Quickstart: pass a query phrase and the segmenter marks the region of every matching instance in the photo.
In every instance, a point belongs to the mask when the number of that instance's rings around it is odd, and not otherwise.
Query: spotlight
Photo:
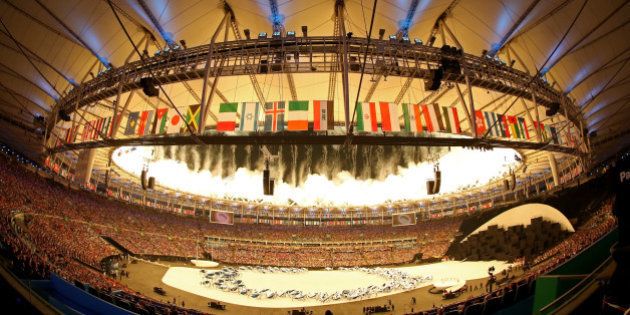
[[[286,35],[287,37],[288,38],[295,39],[296,35],[295,31],[287,31]]]
[[[260,32],[258,35],[258,39],[266,39],[267,37],[267,33],[265,32]]]
[[[415,44],[418,45],[423,45],[423,41],[421,39],[415,38],[414,41]]]
[[[409,44],[410,42],[410,41],[409,37],[405,36],[402,37],[402,42],[406,44]]]
[[[251,38],[250,30],[248,29],[244,29],[243,31],[245,36],[247,40],[250,40]]]
[[[280,39],[281,37],[281,33],[278,31],[274,31],[272,34],[272,38],[275,39]]]
[[[379,29],[379,40],[382,40],[384,36],[385,32],[385,29]]]
[[[396,35],[390,35],[389,37],[389,41],[392,42],[396,42],[397,40],[397,39]]]
[[[306,26],[302,26],[301,28],[303,35],[303,37],[307,37],[308,35],[308,27]]]

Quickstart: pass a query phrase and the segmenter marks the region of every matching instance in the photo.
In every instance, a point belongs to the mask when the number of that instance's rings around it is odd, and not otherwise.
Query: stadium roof
[[[372,37],[378,37],[378,29],[386,29],[386,36],[408,28],[409,37],[427,41],[437,19],[447,13],[444,21],[467,53],[479,55],[484,51],[495,52],[503,59],[520,59],[513,66],[533,74],[541,72],[554,87],[567,93],[580,107],[590,132],[597,132],[593,145],[598,158],[604,158],[630,143],[628,120],[630,116],[628,86],[630,47],[629,35],[630,9],[627,1],[551,0],[510,1],[506,0],[422,0],[418,1],[380,0],[377,4]],[[43,141],[35,135],[34,115],[48,116],[56,100],[70,90],[74,84],[90,79],[106,66],[120,67],[129,58],[138,59],[107,0],[77,0],[57,1],[35,0],[5,0],[0,3],[0,122],[0,139],[33,158],[43,151]],[[224,2],[215,0],[126,0],[110,0],[134,42],[141,43],[148,31],[155,38],[142,44],[151,54],[170,43],[185,41],[187,48],[208,43],[224,15]],[[335,0],[282,0],[278,1],[252,0],[230,0],[229,4],[233,11],[240,30],[249,29],[254,36],[260,32],[271,33],[274,21],[301,35],[301,26],[307,25],[309,35],[333,35]],[[345,6],[346,30],[359,37],[366,37],[370,23],[373,0],[347,0]],[[294,74],[297,95],[302,99],[322,99],[328,92],[329,76],[322,74]],[[223,77],[217,87],[228,100],[246,101],[255,99],[254,89],[246,76]],[[268,99],[287,99],[290,92],[286,76],[270,75],[256,75]],[[380,81],[373,100],[393,100],[404,83],[404,78],[391,77]],[[168,85],[167,91],[176,104],[189,105],[195,103],[195,98],[183,84]],[[403,99],[418,100],[426,93],[420,82],[415,82]],[[488,103],[501,95],[491,92],[484,96],[476,95],[475,102]],[[457,101],[457,94],[451,91],[440,101],[447,104]],[[93,115],[108,110],[106,104],[88,108]],[[146,102],[139,98],[130,108],[147,108]],[[363,83],[361,100],[372,83],[369,77]],[[350,84],[356,93],[358,75],[351,75]],[[201,90],[201,82],[191,82],[191,88]],[[453,40],[448,36],[445,43],[453,45]],[[228,32],[227,40],[234,40],[234,35]],[[440,37],[434,46],[442,46]]]

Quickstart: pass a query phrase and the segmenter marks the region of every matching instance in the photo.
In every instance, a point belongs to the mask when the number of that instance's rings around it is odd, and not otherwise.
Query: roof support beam
[[[458,4],[461,0],[453,0],[445,10],[442,14],[439,15],[434,24],[426,41],[426,45],[431,46],[433,46],[437,37],[437,35],[440,29],[440,26],[441,22],[445,20],[446,18]]]
[[[516,21],[505,35],[501,38],[499,42],[492,47],[488,53],[488,56],[493,57],[500,51],[513,33],[520,27],[523,22],[529,15],[538,4],[541,0],[533,0],[532,2]]]
[[[264,95],[256,77],[256,72],[250,64],[248,58],[244,59],[246,69],[251,82],[258,99],[262,107],[266,103]],[[242,38],[236,19],[235,15],[231,7],[226,0],[223,0],[223,6],[224,10],[230,16],[229,23],[230,24],[235,38],[240,41]]]
[[[591,35],[594,33],[610,19],[619,12],[623,11],[623,7],[627,5],[630,1],[630,0],[626,0],[613,10],[601,21],[597,25],[591,29],[585,34],[576,42],[570,47],[566,49],[564,53],[553,61],[550,65],[546,66],[547,69],[551,69],[557,64],[565,57],[569,54],[579,45],[584,41]]]
[[[284,16],[280,13],[278,4],[276,0],[269,0],[269,4],[271,12],[271,16],[273,29],[274,32],[280,32],[284,37],[285,35]],[[294,80],[291,72],[287,72],[286,75],[287,80],[292,99],[297,101],[297,93]],[[287,59],[283,58],[283,63]]]
[[[169,47],[173,47],[175,44],[174,40],[171,37],[164,29],[158,20],[148,6],[144,0],[137,0],[138,3],[144,12],[149,18],[151,22],[161,36]]]
[[[67,81],[69,83],[74,86],[79,85],[71,78],[70,78],[58,69],[52,65],[47,61],[23,45],[18,41],[17,43],[22,49],[28,53],[28,55],[38,62],[45,65]],[[0,43],[3,46],[21,55],[21,51],[18,49],[10,46],[3,43]],[[8,36],[8,34],[1,30],[0,32]]]
[[[78,41],[80,42],[82,46],[89,50],[105,67],[110,68],[114,66],[102,56],[101,56],[92,48],[75,32],[62,20],[56,15],[47,7],[39,0],[35,0],[39,6],[43,9],[54,19],[67,31]]]
[[[58,96],[62,96],[62,94],[58,91],[56,87],[41,71],[35,64],[22,48],[18,41],[15,38],[4,23],[0,17],[0,23],[3,27],[6,32],[6,33],[18,48],[23,56],[24,56],[29,63],[36,71],[45,81],[57,94]]]
[[[339,35],[341,39],[343,53],[341,54],[342,58],[342,76],[343,96],[345,120],[345,129],[347,133],[351,132],[350,127],[351,123],[350,118],[349,76],[348,48],[346,32],[345,27],[345,13],[344,15],[345,4],[344,0],[337,0],[335,8],[337,18],[338,18]]]

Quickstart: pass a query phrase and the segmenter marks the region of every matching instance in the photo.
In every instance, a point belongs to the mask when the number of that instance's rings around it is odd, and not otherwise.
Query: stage
[[[497,261],[477,262],[467,262],[449,261],[431,264],[390,268],[382,268],[394,271],[400,271],[411,277],[418,277],[422,279],[415,287],[406,289],[399,288],[386,292],[381,292],[364,296],[354,300],[343,299],[321,301],[315,298],[308,298],[294,299],[286,296],[269,298],[262,294],[256,298],[235,291],[227,292],[215,286],[204,284],[204,275],[199,268],[179,267],[170,267],[161,279],[163,283],[180,290],[216,301],[245,306],[264,308],[293,308],[317,306],[352,302],[391,295],[433,285],[434,282],[445,281],[454,279],[465,280],[480,279],[488,276],[487,271],[490,266],[494,266],[496,274],[507,268],[509,264]],[[265,273],[255,270],[240,270],[237,278],[250,289],[259,291],[266,289],[279,292],[291,290],[298,290],[307,293],[326,293],[330,294],[346,290],[350,291],[371,286],[378,287],[388,283],[388,279],[380,275],[357,270],[312,270],[294,273],[285,273],[279,272]]]

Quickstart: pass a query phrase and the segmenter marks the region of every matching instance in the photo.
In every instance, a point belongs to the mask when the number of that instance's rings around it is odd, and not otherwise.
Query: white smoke
[[[240,168],[229,177],[223,178],[220,171],[211,172],[207,170],[194,171],[189,169],[184,161],[166,159],[153,161],[153,149],[149,147],[120,147],[113,152],[113,160],[119,167],[132,174],[139,176],[144,165],[148,164],[148,176],[153,176],[159,185],[187,193],[216,198],[244,198],[250,200],[263,200],[278,204],[289,204],[290,200],[301,206],[321,205],[348,206],[372,205],[401,200],[417,200],[426,197],[426,181],[434,176],[433,163],[424,162],[416,164],[412,163],[407,167],[398,167],[397,173],[388,175],[384,180],[367,179],[363,180],[356,179],[348,172],[343,171],[336,174],[331,180],[319,174],[309,174],[303,184],[296,187],[276,179],[275,196],[264,196],[262,188],[262,172]],[[491,151],[482,151],[459,148],[454,148],[438,160],[442,173],[441,194],[450,193],[468,187],[482,185],[516,167],[517,162],[514,158],[518,155],[515,150],[497,148]],[[195,160],[195,170],[200,163],[196,155]]]

